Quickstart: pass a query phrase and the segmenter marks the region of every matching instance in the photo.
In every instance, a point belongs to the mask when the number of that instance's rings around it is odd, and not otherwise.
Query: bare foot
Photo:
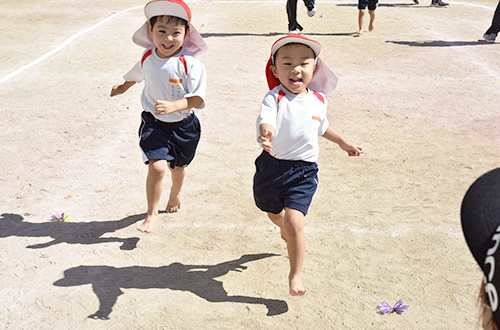
[[[359,32],[356,32],[354,36],[356,37],[360,37],[363,33],[362,31],[357,31]]]
[[[307,290],[303,285],[302,280],[299,275],[294,277],[290,278],[290,294],[293,296],[303,296],[307,291]]]
[[[181,207],[181,202],[179,197],[178,196],[174,198],[171,197],[168,202],[166,208],[166,212],[169,213],[174,213],[178,211]]]
[[[369,27],[369,32],[371,32],[375,29],[374,28],[373,24],[370,24]]]
[[[139,226],[138,226],[137,230],[141,232],[147,233],[151,233],[155,224],[157,220],[158,215],[147,215],[147,216],[143,223]]]

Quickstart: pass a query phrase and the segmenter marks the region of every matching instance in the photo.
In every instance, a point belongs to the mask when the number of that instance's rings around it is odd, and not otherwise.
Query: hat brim
[[[307,46],[311,48],[315,54],[316,57],[318,57],[320,53],[321,47],[320,43],[311,39],[305,37],[298,34],[290,34],[277,40],[273,45],[271,51],[271,55],[274,56],[278,49],[288,44],[295,43],[302,44]]]
[[[155,16],[167,15],[172,16],[178,17],[190,22],[191,18],[191,13],[189,8],[183,1],[177,0],[153,0],[145,5],[144,10],[145,15],[148,20]]]

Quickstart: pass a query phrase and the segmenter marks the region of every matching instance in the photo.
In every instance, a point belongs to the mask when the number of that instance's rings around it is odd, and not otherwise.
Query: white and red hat
[[[325,94],[329,94],[334,91],[338,83],[338,78],[336,75],[319,56],[321,48],[320,42],[310,39],[298,34],[290,34],[279,39],[272,45],[271,54],[266,66],[266,76],[269,88],[272,89],[280,84],[279,80],[275,77],[271,71],[270,66],[273,65],[274,57],[279,48],[292,43],[297,43],[305,45],[311,48],[315,54],[316,58],[316,69],[312,79],[308,86],[313,89],[324,93]]]
[[[182,47],[194,55],[200,54],[208,48],[206,44],[197,30],[191,23],[191,12],[188,5],[181,0],[154,0],[147,3],[144,8],[145,15],[148,21],[155,16],[165,15],[179,17],[189,22],[189,28],[186,34],[184,42]],[[145,22],[134,34],[132,40],[138,45],[147,48],[153,47],[154,45],[149,32],[148,22]]]

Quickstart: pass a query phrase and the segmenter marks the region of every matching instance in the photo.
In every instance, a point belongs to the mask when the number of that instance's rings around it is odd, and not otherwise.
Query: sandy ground
[[[461,200],[468,186],[481,174],[500,165],[500,45],[476,42],[490,24],[496,1],[454,2],[447,8],[431,8],[427,0],[413,6],[411,1],[384,1],[378,9],[374,31],[356,39],[357,11],[355,2],[319,2],[317,16],[308,19],[304,6],[299,2],[299,22],[305,27],[304,34],[323,43],[322,57],[340,76],[340,87],[329,97],[329,119],[335,128],[367,150],[361,158],[349,158],[334,144],[321,140],[320,186],[306,221],[307,253],[303,279],[309,291],[305,297],[290,298],[287,286],[288,261],[285,246],[271,222],[254,206],[252,194],[253,161],[260,151],[255,141],[254,123],[266,88],[263,71],[272,43],[287,30],[285,1],[209,1],[189,2],[196,24],[210,48],[200,57],[208,72],[207,108],[197,113],[202,123],[202,139],[184,185],[182,210],[175,214],[162,214],[153,234],[142,234],[135,229],[146,211],[144,182],[146,173],[137,144],[141,85],[116,98],[108,97],[111,86],[122,82],[122,76],[138,59],[143,50],[131,43],[131,35],[143,22],[142,9],[120,11],[143,5],[144,1],[122,0],[76,2],[71,0],[25,1],[2,0],[0,7],[0,79],[62,45],[69,38],[115,13],[111,18],[73,40],[46,59],[0,83],[0,172],[0,323],[3,329],[432,329],[479,329],[476,298],[482,277],[463,240],[459,217]],[[411,307],[403,314],[377,315],[376,306],[383,300],[394,303],[401,298]],[[50,215],[65,212],[72,218],[64,223],[50,223]]]

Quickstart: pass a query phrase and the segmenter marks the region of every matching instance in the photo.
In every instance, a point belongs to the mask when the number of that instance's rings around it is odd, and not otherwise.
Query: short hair
[[[189,26],[189,22],[182,18],[176,16],[164,15],[157,15],[159,16],[155,16],[151,17],[149,21],[151,25],[151,27],[155,27],[154,26],[160,17],[164,17],[167,18],[167,23],[171,23],[180,25],[184,25],[186,30],[186,32]]]

